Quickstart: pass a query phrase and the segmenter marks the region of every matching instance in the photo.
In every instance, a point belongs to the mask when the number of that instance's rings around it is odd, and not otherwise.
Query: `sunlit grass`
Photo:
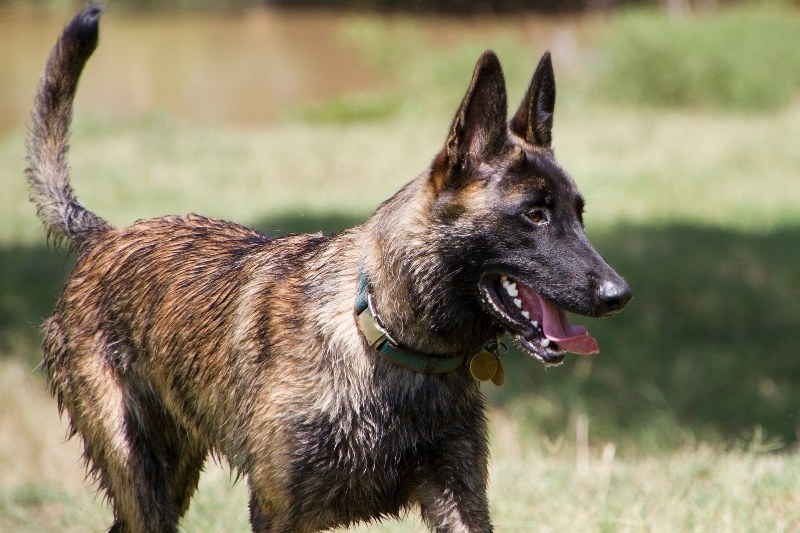
[[[700,443],[656,456],[620,454],[612,441],[592,441],[579,437],[553,439],[525,437],[518,432],[518,423],[501,411],[490,412],[493,448],[490,494],[495,525],[502,532],[557,531],[671,532],[676,531],[792,531],[800,527],[800,454],[774,455],[756,435],[735,451],[714,444]],[[50,531],[68,532],[99,531],[110,524],[110,512],[83,479],[77,438],[64,443],[65,422],[59,422],[53,403],[42,390],[40,380],[17,361],[0,361],[2,441],[0,448],[0,531],[28,533]],[[234,484],[228,469],[209,461],[192,505],[182,524],[182,531],[224,531],[234,533],[248,531],[246,483]],[[423,529],[415,512],[402,521],[359,527],[354,531],[409,532]]]
[[[288,214],[336,212],[365,216],[401,185],[425,169],[440,147],[452,117],[441,113],[426,120],[403,119],[342,125],[293,122],[276,124],[257,130],[197,126],[162,118],[146,119],[120,127],[78,116],[70,157],[74,187],[84,204],[117,224],[127,224],[137,219],[191,211],[247,223]],[[555,147],[562,164],[572,173],[587,200],[587,226],[591,230],[623,222],[694,223],[760,231],[800,223],[800,189],[795,183],[800,156],[794,141],[800,137],[800,105],[782,112],[753,116],[722,115],[706,112],[660,112],[598,106],[556,114]],[[24,135],[19,132],[0,141],[1,180],[5,194],[0,199],[0,243],[41,243],[41,234],[27,196],[24,178]],[[460,95],[454,95],[454,108]]]

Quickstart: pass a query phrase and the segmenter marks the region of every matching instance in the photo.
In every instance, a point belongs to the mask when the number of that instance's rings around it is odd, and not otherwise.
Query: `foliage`
[[[313,122],[345,123],[361,120],[383,119],[398,116],[409,116],[417,118],[435,113],[451,113],[466,89],[477,58],[487,49],[493,49],[500,56],[509,87],[520,98],[538,59],[519,31],[505,29],[484,32],[479,39],[472,31],[444,47],[436,42],[436,38],[421,30],[412,18],[404,16],[387,17],[373,14],[354,14],[343,17],[338,33],[343,43],[351,47],[364,65],[385,81],[382,85],[359,94],[334,98],[300,107],[290,116]],[[435,55],[428,52],[433,49],[439,50]],[[537,51],[544,52],[543,46]]]
[[[313,7],[329,9],[406,11],[419,12],[439,12],[457,14],[484,13],[496,13],[533,10],[547,12],[580,11],[596,8],[610,8],[622,5],[656,5],[660,0],[606,0],[602,3],[595,0],[482,0],[478,2],[471,0],[173,0],[167,3],[156,0],[118,0],[115,6],[134,10],[185,10],[238,9],[252,7],[266,4],[286,8],[302,8]],[[74,0],[0,0],[0,6],[19,4],[34,4],[53,7],[75,6],[81,3]]]
[[[604,30],[599,53],[599,84],[604,93],[615,100],[667,106],[711,106],[720,108],[752,110],[773,109],[786,105],[800,91],[800,18],[796,10],[765,7],[743,7],[722,10],[712,15],[699,14],[686,17],[671,17],[660,11],[632,11],[613,18]]]

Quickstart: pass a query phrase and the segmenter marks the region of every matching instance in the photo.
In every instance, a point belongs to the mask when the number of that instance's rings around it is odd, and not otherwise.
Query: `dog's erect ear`
[[[550,55],[547,51],[542,57],[533,76],[527,92],[517,112],[510,122],[509,127],[512,132],[533,145],[551,148],[551,135],[556,92],[555,81]]]
[[[475,67],[471,83],[453,121],[441,156],[445,159],[449,169],[461,167],[467,160],[478,161],[498,151],[505,143],[507,132],[506,120],[507,114],[507,102],[504,78],[500,63],[496,55],[490,51],[485,51],[479,59]]]

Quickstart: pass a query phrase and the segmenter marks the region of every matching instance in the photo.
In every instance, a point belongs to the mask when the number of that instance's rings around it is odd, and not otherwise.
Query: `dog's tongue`
[[[595,339],[589,335],[585,327],[571,324],[565,312],[520,283],[516,284],[522,296],[523,307],[530,312],[532,319],[540,319],[545,337],[555,343],[563,350],[584,355],[599,353],[599,347]]]
[[[580,325],[574,325],[570,324],[565,312],[540,297],[542,305],[543,315],[542,320],[544,333],[547,338],[555,343],[564,350],[579,354],[594,354],[599,353],[599,347],[595,339],[588,335],[586,328]]]

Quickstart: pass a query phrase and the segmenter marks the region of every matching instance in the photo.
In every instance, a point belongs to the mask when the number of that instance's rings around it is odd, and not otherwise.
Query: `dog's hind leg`
[[[192,496],[195,492],[207,452],[206,448],[195,441],[166,414],[162,406],[147,394],[137,390],[135,385],[123,384],[121,390],[105,394],[105,399],[120,400],[118,418],[101,423],[104,435],[90,443],[84,434],[87,454],[113,504],[115,520],[112,532],[164,532],[177,531],[178,521],[188,508]]]
[[[91,336],[73,335],[68,341],[63,329],[54,318],[46,324],[45,347],[45,369],[60,406],[68,411],[72,433],[79,433],[82,439],[87,466],[112,504],[115,520],[111,532],[176,532],[179,519],[188,508],[190,499],[196,488],[207,450],[173,419],[155,395],[132,373],[120,371],[113,356],[120,351],[119,343],[107,342],[108,336],[101,331]]]
[[[125,392],[126,408],[124,423],[125,452],[124,459],[107,469],[111,483],[117,523],[126,524],[119,531],[176,531],[179,520],[187,510],[192,496],[195,492],[207,452],[206,448],[196,441],[167,414],[162,405],[148,393],[135,389],[135,385],[130,385]]]

